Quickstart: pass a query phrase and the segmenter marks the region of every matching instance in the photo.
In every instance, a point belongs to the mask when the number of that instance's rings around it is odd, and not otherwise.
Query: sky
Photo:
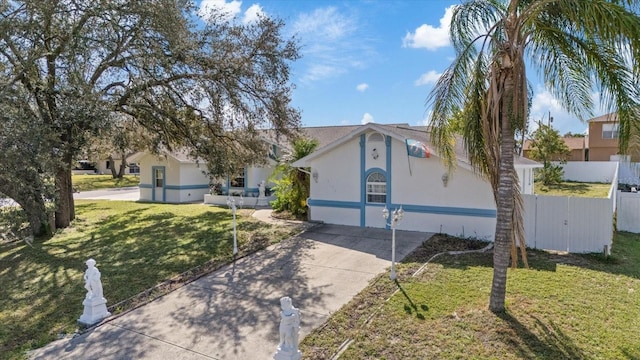
[[[407,123],[411,125],[425,125],[430,111],[426,100],[439,76],[450,64],[455,55],[449,39],[448,32],[453,6],[461,1],[439,0],[345,0],[341,1],[319,0],[264,0],[256,1],[202,0],[200,10],[213,6],[223,8],[235,21],[250,22],[260,13],[285,20],[284,34],[289,37],[295,36],[300,44],[302,58],[291,64],[291,80],[295,87],[292,96],[292,105],[301,111],[303,126],[352,125],[374,122],[383,124],[396,123]],[[549,113],[553,119],[552,125],[563,135],[568,132],[583,134],[588,125],[565,112],[530,69],[529,74],[534,91],[530,122],[542,121],[548,123]],[[594,116],[604,114],[596,110]]]

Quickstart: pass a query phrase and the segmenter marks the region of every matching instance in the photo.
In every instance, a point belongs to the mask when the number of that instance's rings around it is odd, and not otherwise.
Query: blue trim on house
[[[407,212],[437,214],[460,216],[482,217],[487,218],[496,218],[496,210],[491,209],[469,208],[456,207],[438,206],[434,206],[412,205],[402,204],[402,208]],[[390,209],[400,208],[401,204],[391,204]]]
[[[244,170],[244,186],[243,193],[246,194],[247,194],[248,190],[248,168],[249,167],[245,166],[243,172]]]
[[[385,136],[386,154],[386,171],[385,175],[386,181],[386,205],[389,210],[391,208],[391,204],[392,174],[392,138],[389,136]],[[390,223],[386,223],[386,228],[390,229]]]
[[[354,201],[339,201],[329,200],[307,199],[307,205],[310,206],[327,207],[338,208],[361,209],[361,203]]]
[[[495,218],[496,214],[496,211],[491,209],[467,208],[455,207],[431,206],[413,205],[407,205],[403,204],[402,207],[405,212],[428,214],[437,214],[457,216],[483,217],[486,218]],[[357,202],[328,200],[308,199],[307,203],[310,206],[358,209],[361,207],[361,203]],[[388,207],[390,211],[400,208],[401,204],[395,204],[391,203]],[[368,204],[365,206],[371,206],[382,207],[386,205],[382,204],[377,204]]]
[[[166,185],[165,188],[169,190],[183,190],[202,189],[208,189],[210,185],[206,184],[199,184],[197,185]]]
[[[162,198],[159,202],[166,202],[166,167],[164,166],[152,166],[152,201],[156,203],[156,185],[155,187],[156,181],[156,170],[161,170],[162,172]]]
[[[153,187],[152,184],[143,184],[141,183],[137,186],[139,186],[139,188],[151,189]]]
[[[365,227],[365,220],[366,210],[365,206],[366,196],[366,176],[365,172],[366,166],[365,162],[366,160],[365,154],[366,146],[366,135],[361,133],[360,138],[360,173],[361,179],[360,183],[361,187],[360,208],[360,227]]]

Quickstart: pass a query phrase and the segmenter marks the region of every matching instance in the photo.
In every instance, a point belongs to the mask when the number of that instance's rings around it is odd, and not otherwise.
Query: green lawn
[[[640,235],[621,233],[615,236],[612,257],[606,259],[599,255],[556,255],[529,250],[530,269],[509,270],[507,293],[507,313],[499,316],[487,311],[492,275],[492,254],[442,255],[427,265],[424,272],[414,278],[410,275],[435,253],[444,249],[458,249],[465,240],[449,238],[437,240],[437,246],[432,245],[401,265],[398,284],[388,280],[388,274],[381,275],[341,310],[333,314],[325,325],[315,330],[302,341],[301,348],[305,359],[331,358],[343,344],[351,342],[339,359],[640,359]]]
[[[139,177],[134,175],[126,175],[120,179],[115,179],[110,175],[72,175],[72,182],[73,186],[76,191],[86,191],[110,188],[138,186],[139,182]]]
[[[83,275],[86,260],[91,257],[95,259],[102,274],[105,295],[109,307],[132,297],[168,279],[184,281],[179,275],[191,269],[186,278],[230,261],[232,250],[232,216],[229,210],[197,204],[172,205],[111,201],[76,201],[77,217],[72,227],[58,233],[51,239],[34,243],[32,248],[24,242],[0,243],[0,359],[23,358],[25,350],[39,347],[53,340],[60,334],[73,333],[76,329],[76,321],[83,312],[82,301],[85,294]],[[292,227],[267,225],[252,218],[249,210],[241,210],[238,220],[238,240],[241,254],[256,250],[289,236],[298,230]],[[117,313],[145,299],[134,298],[109,311]],[[166,288],[160,287],[154,292],[163,292]]]
[[[594,183],[572,182],[563,182],[559,184],[546,186],[539,182],[535,182],[534,187],[534,193],[538,195],[563,196],[584,197],[607,198],[611,185],[607,183]]]

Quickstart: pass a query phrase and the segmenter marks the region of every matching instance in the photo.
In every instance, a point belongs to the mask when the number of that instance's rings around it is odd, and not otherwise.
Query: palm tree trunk
[[[515,135],[511,127],[512,105],[512,98],[514,91],[513,77],[508,75],[504,83],[504,92],[501,109],[501,133],[498,186],[496,227],[494,243],[493,264],[494,269],[489,308],[493,313],[505,312],[505,305],[507,273],[510,261],[512,237],[513,233],[514,189],[514,157]]]

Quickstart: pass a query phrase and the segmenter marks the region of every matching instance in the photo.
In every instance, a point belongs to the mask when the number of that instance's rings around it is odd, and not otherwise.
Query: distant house
[[[589,120],[589,161],[610,161],[612,155],[617,155],[619,143],[618,140],[618,124],[617,113],[610,113]]]
[[[562,139],[570,150],[570,155],[564,159],[556,157],[549,160],[556,161],[562,160],[571,161],[585,161],[589,160],[589,136],[584,136],[582,137],[563,137]],[[531,159],[531,144],[532,144],[531,140],[525,140],[523,147],[523,156],[527,158]]]
[[[381,212],[385,207],[390,210],[402,207],[405,212],[404,219],[398,223],[398,229],[445,233],[491,239],[495,231],[496,208],[492,191],[488,182],[474,173],[461,145],[457,143],[456,154],[459,166],[450,174],[431,145],[429,133],[426,127],[415,127],[407,125],[384,125],[370,123],[353,127],[311,154],[293,163],[294,167],[311,167],[311,193],[307,203],[309,207],[311,220],[352,226],[385,228],[386,224]],[[542,166],[537,162],[517,156],[515,163],[522,193],[533,194],[533,169]]]
[[[571,161],[609,161],[617,159],[619,154],[619,129],[617,113],[611,113],[600,116],[588,120],[588,135],[585,137],[564,137],[563,139],[571,151],[571,156],[566,160]],[[530,158],[531,143],[528,139],[523,146],[523,156]],[[631,153],[631,161],[640,162],[640,153]]]
[[[113,167],[118,173],[121,163],[122,165],[122,159],[121,155],[114,154],[111,159],[101,159],[95,162],[96,173],[101,174],[111,174]],[[139,174],[140,170],[138,163],[131,160],[137,158],[137,153],[133,154],[127,158],[127,167],[124,174]]]
[[[115,168],[118,173],[122,161],[121,156],[114,154],[111,159],[87,160],[79,160],[73,169],[74,174],[98,174],[103,175],[112,173],[111,169]],[[125,170],[125,174],[132,174],[137,175],[140,171],[139,164],[133,160],[137,158],[143,153],[134,153],[127,158],[127,167]]]

